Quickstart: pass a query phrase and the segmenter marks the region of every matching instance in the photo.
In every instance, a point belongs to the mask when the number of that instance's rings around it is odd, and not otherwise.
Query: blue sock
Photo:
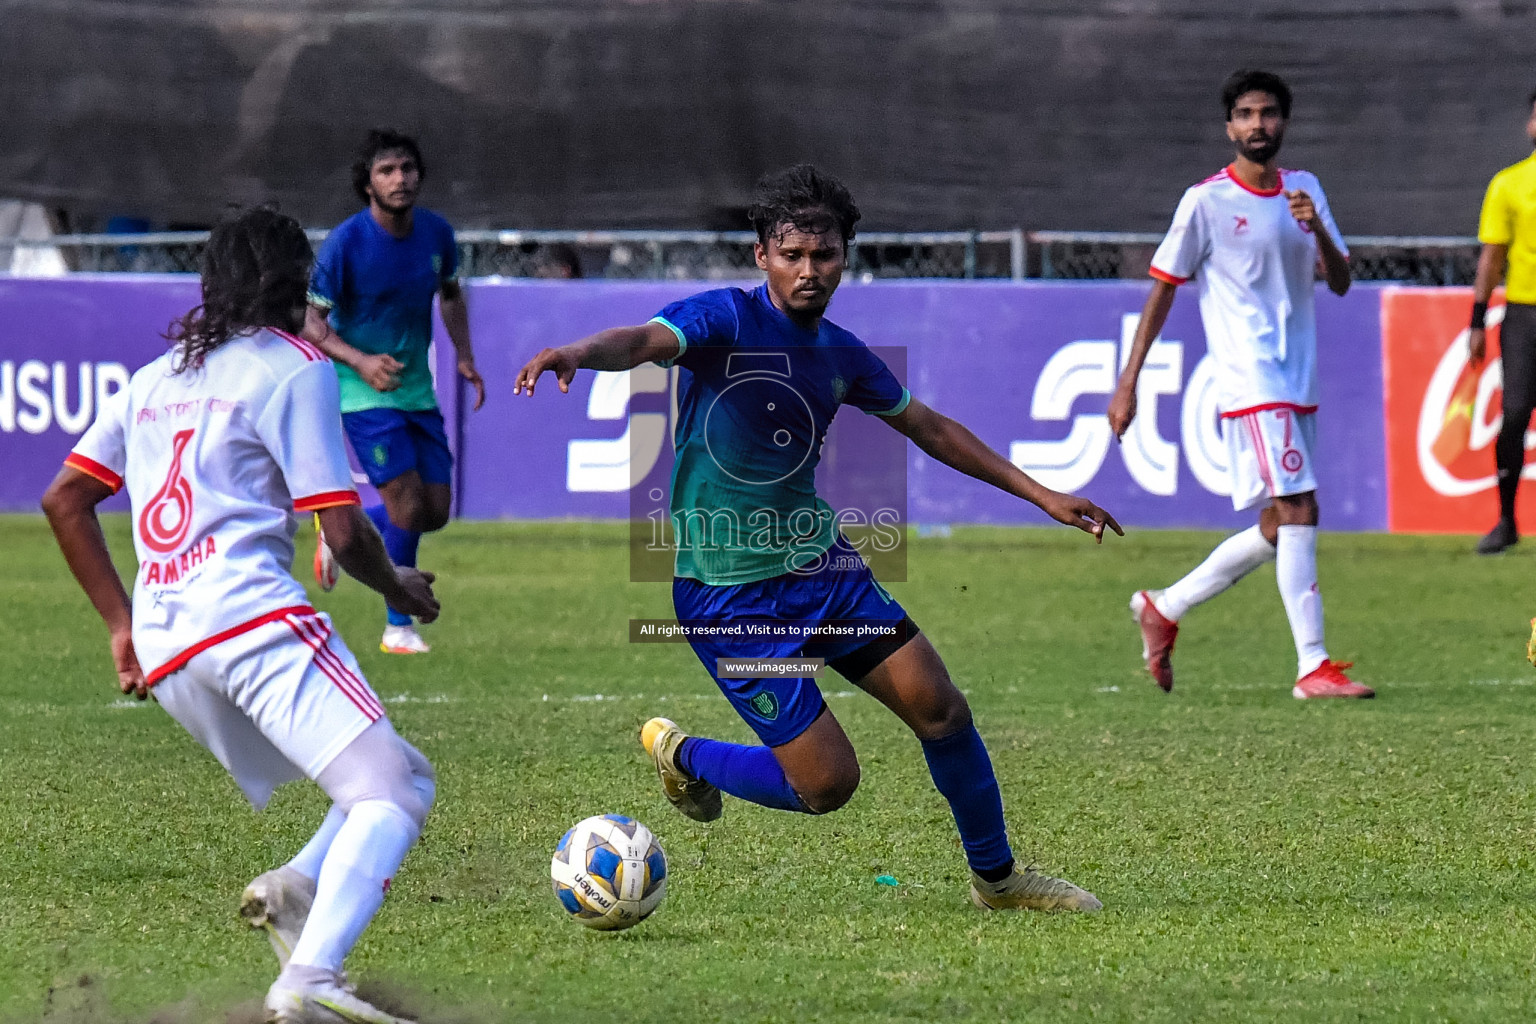
[[[398,566],[415,567],[421,534],[394,526],[390,520],[385,506],[381,504],[366,509],[366,513],[374,523],[382,536],[386,550],[392,562]],[[412,617],[387,606],[388,623],[393,626],[407,626],[412,624]]]
[[[736,797],[770,808],[809,813],[808,809],[789,784],[772,750],[765,746],[749,746],[689,736],[682,744],[677,756],[679,766],[690,775],[703,780]]]
[[[971,869],[991,881],[1005,877],[1013,859],[1007,836],[1000,791],[987,750],[973,723],[958,733],[936,740],[922,740],[923,751],[936,787],[950,804]]]

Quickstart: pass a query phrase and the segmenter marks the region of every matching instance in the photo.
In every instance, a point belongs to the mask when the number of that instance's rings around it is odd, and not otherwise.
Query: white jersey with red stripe
[[[1224,416],[1238,416],[1261,408],[1285,408],[1308,413],[1317,408],[1315,288],[1318,244],[1310,228],[1292,217],[1285,191],[1306,191],[1336,246],[1348,254],[1318,179],[1308,171],[1280,170],[1280,184],[1272,191],[1256,191],[1239,181],[1230,167],[1185,191],[1169,230],[1152,259],[1151,276],[1173,284],[1196,282],[1208,350],[1218,365],[1219,408]]]
[[[290,614],[312,614],[304,589],[291,574],[298,513],[359,502],[345,453],[335,370],[314,345],[288,333],[266,329],[230,340],[207,355],[201,366],[174,373],[171,352],[135,372],[126,388],[110,398],[65,463],[117,489],[127,484],[139,569],[133,590],[133,636],[138,657],[152,685],[208,647]]]

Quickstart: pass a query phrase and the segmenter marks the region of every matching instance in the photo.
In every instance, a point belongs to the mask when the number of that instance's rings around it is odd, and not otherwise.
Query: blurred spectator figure
[[[545,247],[539,255],[533,273],[534,277],[548,279],[579,279],[583,277],[579,255],[574,246],[564,243],[557,243]]]
[[[105,227],[105,233],[114,235],[145,234],[151,230],[150,222],[143,218],[119,215],[108,217]],[[141,249],[137,246],[126,245],[117,247],[115,254],[118,267],[128,271],[141,272],[152,268],[146,266]]]

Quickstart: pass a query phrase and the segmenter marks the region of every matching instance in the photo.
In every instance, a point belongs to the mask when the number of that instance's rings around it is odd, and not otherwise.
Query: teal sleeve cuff
[[[676,326],[664,318],[657,315],[648,322],[662,325],[669,329],[675,336],[679,345],[679,350],[676,356],[665,360],[655,360],[656,365],[670,368],[687,350],[687,340],[683,332]]]
[[[315,292],[311,291],[307,293],[306,300],[310,305],[326,310],[330,310],[334,305],[333,301]]]
[[[873,414],[884,417],[893,417],[905,411],[911,402],[911,395],[907,388],[903,388],[901,398],[895,406],[888,410],[876,412]]]

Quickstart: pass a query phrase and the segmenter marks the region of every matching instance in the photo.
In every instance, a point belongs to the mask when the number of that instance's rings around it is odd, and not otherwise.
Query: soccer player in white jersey
[[[1298,658],[1295,698],[1372,698],[1374,691],[1351,680],[1325,649],[1322,602],[1317,582],[1316,413],[1318,402],[1314,284],[1318,268],[1332,292],[1342,297],[1352,283],[1348,254],[1317,178],[1307,171],[1280,170],[1276,161],[1291,110],[1291,91],[1279,76],[1264,71],[1238,71],[1223,86],[1227,134],[1237,150],[1232,164],[1183,193],[1170,229],[1152,259],[1153,286],[1107,416],[1116,435],[1122,436],[1136,415],[1137,380],[1152,343],[1162,329],[1179,285],[1196,283],[1208,349],[1215,359],[1233,505],[1241,511],[1264,502],[1257,525],[1227,539],[1195,570],[1163,591],[1139,591],[1130,602],[1142,632],[1146,665],[1158,685],[1167,692],[1173,685],[1171,656],[1180,620],[1190,609],[1224,591],[1249,572],[1273,559]]]
[[[226,767],[255,808],[263,808],[278,784],[308,776],[334,801],[318,833],[292,861],[257,878],[245,891],[241,912],[252,926],[267,929],[282,968],[265,1001],[269,1022],[398,1022],[356,996],[341,970],[344,958],[381,905],[390,879],[419,835],[435,792],[433,769],[422,755],[396,734],[354,658],[291,574],[297,513],[318,513],[335,556],[345,570],[401,609],[429,621],[439,614],[429,574],[393,566],[354,489],[344,449],[336,375],[325,356],[295,334],[303,322],[311,249],[298,223],[269,209],[251,209],[214,229],[202,261],[202,304],[170,327],[171,350],[143,368],[103,408],[43,498],[43,507],[70,568],[108,626],[120,689],[143,700],[152,690],[159,703]],[[110,557],[95,511],[98,503],[127,485],[139,567],[130,602]]]

